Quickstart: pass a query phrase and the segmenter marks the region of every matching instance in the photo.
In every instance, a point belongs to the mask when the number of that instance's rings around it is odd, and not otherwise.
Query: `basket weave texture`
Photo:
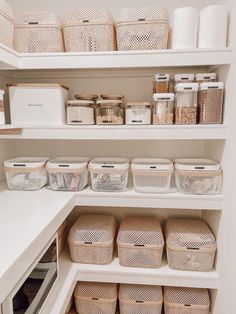
[[[0,0],[0,25],[1,29],[0,34],[0,43],[5,45],[11,48],[13,48],[14,27],[14,17],[13,12],[11,8],[6,1],[2,0]]]

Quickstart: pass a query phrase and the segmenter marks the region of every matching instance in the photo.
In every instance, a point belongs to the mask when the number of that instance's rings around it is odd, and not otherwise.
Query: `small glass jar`
[[[158,74],[156,75],[155,76],[155,81],[153,83],[153,90],[154,94],[157,93],[168,93],[169,91],[170,75],[168,74]]]
[[[174,122],[174,94],[172,93],[164,93],[162,94],[154,94],[153,97],[154,101],[153,114],[153,124],[156,125],[172,125]]]
[[[175,112],[175,123],[180,125],[187,124],[196,124],[197,122],[197,111],[198,89],[198,84],[196,83],[180,83],[176,85],[175,89],[176,93]]]
[[[96,111],[96,123],[99,125],[120,125],[124,124],[124,114],[123,101],[119,100],[99,100],[98,102],[97,100]]]
[[[217,75],[215,74],[217,73],[197,73],[195,79],[198,84],[213,82],[216,82]]]
[[[67,124],[72,125],[91,125],[95,124],[94,111],[94,101],[90,100],[72,100],[67,102]]]
[[[148,102],[127,102],[126,104],[125,113],[125,117],[126,125],[147,125],[151,124],[151,104]]]

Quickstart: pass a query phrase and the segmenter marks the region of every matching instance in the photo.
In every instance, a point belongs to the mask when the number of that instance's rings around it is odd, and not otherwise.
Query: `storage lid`
[[[146,108],[150,108],[151,106],[150,102],[137,102],[133,101],[135,102],[128,102],[126,103],[126,107],[131,107],[129,108],[135,107]]]
[[[26,12],[21,12],[16,15],[15,21],[16,27],[22,25],[35,26],[39,25],[43,26],[49,25],[62,28],[61,27],[61,22],[60,18],[53,13],[50,13],[46,11],[30,11]]]
[[[145,22],[149,21],[153,22],[154,21],[158,21],[162,20],[168,22],[169,20],[169,15],[168,10],[164,7],[142,7],[138,8],[125,8],[121,13],[117,20],[117,23],[136,22],[144,23]]]
[[[89,100],[94,101],[98,99],[98,95],[84,94],[78,94],[74,96],[76,97],[75,98],[78,100]]]
[[[178,83],[177,85],[176,83],[175,90],[177,92],[197,92],[199,90],[199,86],[198,83]]]
[[[132,170],[157,171],[169,171],[173,170],[173,163],[171,160],[159,158],[137,158],[132,160],[131,167]]]
[[[64,89],[69,90],[69,88],[67,86],[59,84],[33,84],[27,83],[25,84],[9,84],[8,87],[10,88],[14,87],[21,88],[30,88],[37,89],[35,88],[43,89],[47,88],[50,89],[59,88],[59,89],[63,88]]]
[[[155,77],[155,81],[158,82],[166,82],[170,80],[170,75],[168,74],[156,74]]]
[[[162,288],[160,286],[144,285],[120,284],[119,295],[119,300],[123,302],[130,302],[139,303],[147,302],[147,303],[151,302],[155,302],[157,303],[162,302],[163,298],[162,292]]]
[[[3,15],[9,20],[13,23],[14,21],[14,16],[13,11],[12,9],[6,1],[2,0],[0,0],[0,13]]]
[[[81,169],[87,167],[89,160],[88,158],[78,157],[61,157],[53,159],[49,161],[48,160],[46,167],[49,169],[59,169],[63,170],[68,169]]]
[[[130,162],[129,164],[129,159],[123,158],[95,158],[97,159],[93,159],[89,164],[89,169],[97,170],[101,169],[106,170],[104,169],[113,170],[113,169],[120,170],[126,170],[129,168]]]
[[[86,100],[69,100],[67,103],[68,106],[91,106],[95,104],[94,101]]]
[[[109,300],[113,300],[117,298],[117,291],[118,285],[114,283],[110,283],[90,282],[78,282],[76,286],[74,291],[74,295],[75,299],[81,299],[79,298],[86,299],[91,299],[95,301],[100,300],[98,299]]]
[[[174,80],[177,81],[181,81],[185,82],[185,81],[187,82],[192,81],[193,83],[194,79],[194,74],[178,74],[174,75]]]
[[[105,105],[119,106],[124,103],[122,102],[124,101],[118,100],[98,100],[97,103],[97,105],[101,105],[101,106],[103,105],[107,106]]]
[[[191,250],[197,250],[206,249],[215,251],[216,247],[216,242],[215,237],[206,222],[202,220],[198,219],[172,219],[166,222],[166,238],[168,247]]]
[[[154,102],[155,101],[174,101],[175,97],[174,93],[157,93],[153,95]]]
[[[217,73],[200,73],[196,74],[196,79],[197,83],[199,81],[212,80],[216,80],[217,75],[215,74]]]
[[[86,8],[84,9],[80,9],[79,11],[75,11],[68,14],[63,17],[63,25],[66,26],[82,24],[86,25],[93,24],[114,24],[112,15],[109,10],[105,9],[98,9]]]
[[[216,162],[218,161],[207,159],[193,159],[189,158],[191,159],[178,159],[174,160],[175,166],[175,168],[178,170],[191,171],[197,171],[197,172],[201,171],[205,172],[205,171],[209,172],[210,171],[219,171],[221,168],[220,163]]]
[[[222,82],[208,82],[200,84],[200,89],[201,91],[208,90],[220,89],[223,90],[224,88],[224,83]]]
[[[44,157],[18,157],[20,158],[15,158],[5,161],[4,162],[4,167],[17,169],[32,168],[36,168],[44,166],[49,159],[50,158]]]
[[[164,246],[164,241],[161,226],[159,220],[155,218],[139,217],[127,217],[122,221],[118,235],[117,242],[122,245],[123,244],[137,246]]]
[[[101,95],[101,98],[104,100],[123,100],[124,99],[124,95]]]

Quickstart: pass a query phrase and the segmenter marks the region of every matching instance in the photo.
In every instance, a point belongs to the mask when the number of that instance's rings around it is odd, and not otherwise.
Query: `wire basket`
[[[0,0],[0,23],[1,27],[0,36],[0,43],[5,45],[11,48],[13,48],[14,28],[14,17],[13,12],[11,8],[6,1],[2,0]]]

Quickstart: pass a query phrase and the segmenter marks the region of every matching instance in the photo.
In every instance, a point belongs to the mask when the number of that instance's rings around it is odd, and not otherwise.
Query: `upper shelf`
[[[78,53],[52,53],[30,54],[21,54],[5,46],[0,44],[0,69],[7,69],[31,70],[52,69],[105,69],[128,68],[145,68],[168,67],[210,66],[231,64],[232,58],[232,48],[220,49],[205,49],[183,50],[171,50],[173,49],[154,51],[128,51],[100,52]]]

